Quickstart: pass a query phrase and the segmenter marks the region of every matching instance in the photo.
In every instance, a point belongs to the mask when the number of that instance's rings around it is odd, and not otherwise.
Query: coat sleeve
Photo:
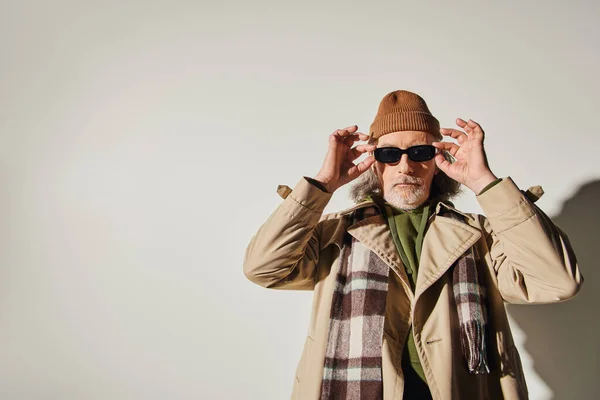
[[[486,217],[484,221],[484,229],[487,236],[493,270],[496,274],[498,288],[504,300],[509,303],[522,304],[539,304],[559,302],[569,299],[577,294],[583,281],[574,252],[566,235],[521,191],[509,177],[477,197]]]
[[[286,186],[280,193],[285,198],[252,238],[246,250],[243,267],[244,273],[249,280],[261,286],[268,288],[304,290],[314,290],[321,241],[322,229],[321,221],[324,209],[332,195],[319,189],[304,177],[291,192]]]

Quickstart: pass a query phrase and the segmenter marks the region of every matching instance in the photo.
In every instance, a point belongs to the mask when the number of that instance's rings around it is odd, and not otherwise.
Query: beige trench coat
[[[293,190],[281,185],[278,190],[284,199],[252,239],[247,249],[244,262],[244,273],[252,282],[269,289],[314,290],[312,312],[309,328],[293,386],[292,399],[319,400],[327,342],[331,301],[340,264],[339,259],[343,236],[347,232],[377,254],[391,269],[384,327],[382,362],[384,400],[401,400],[403,396],[403,377],[400,362],[408,330],[412,324],[417,350],[434,400],[503,399],[528,399],[528,394],[520,360],[508,323],[504,303],[539,304],[565,301],[577,293],[583,280],[568,240],[508,177],[477,197],[485,216],[461,213],[467,217],[465,223],[439,215],[441,207],[453,208],[449,205],[440,203],[430,219],[424,238],[416,287],[413,293],[385,220],[379,214],[349,226],[349,215],[352,210],[373,204],[362,203],[342,212],[323,215],[323,211],[331,196],[315,187],[303,178]],[[448,269],[470,246],[476,246],[481,265],[488,266],[483,275],[488,295],[490,332],[488,345],[491,373],[483,375],[469,374],[462,356],[458,330],[458,319]]]

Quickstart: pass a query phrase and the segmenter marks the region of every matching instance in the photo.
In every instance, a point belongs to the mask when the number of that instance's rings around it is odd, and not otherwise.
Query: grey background
[[[480,2],[253,2],[143,1],[1,1],[0,15],[0,399],[288,399],[310,312],[310,293],[268,291],[251,284],[242,274],[243,252],[252,235],[280,201],[275,191],[278,184],[293,186],[304,175],[314,175],[320,167],[331,131],[354,124],[367,131],[382,96],[396,88],[419,92],[444,126],[452,126],[455,117],[474,118],[486,129],[490,165],[498,176],[510,176],[523,188],[541,183],[547,194],[538,202],[570,235],[587,282],[581,295],[569,303],[540,307],[509,307],[533,399],[589,399],[598,396],[598,287],[593,256],[596,245],[600,170],[597,163],[600,54],[599,2],[506,2],[485,5]],[[350,205],[346,186],[334,195],[327,212]],[[455,202],[466,211],[480,211],[474,196],[467,192]]]

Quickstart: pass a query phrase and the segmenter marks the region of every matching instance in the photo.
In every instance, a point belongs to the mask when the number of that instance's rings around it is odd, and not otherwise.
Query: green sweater
[[[404,265],[413,291],[415,290],[423,238],[429,217],[435,208],[435,204],[427,203],[414,210],[404,211],[385,203],[385,212],[392,236]],[[410,399],[430,399],[431,396],[415,343],[411,325],[407,334],[401,362],[405,381],[404,394],[410,394]]]

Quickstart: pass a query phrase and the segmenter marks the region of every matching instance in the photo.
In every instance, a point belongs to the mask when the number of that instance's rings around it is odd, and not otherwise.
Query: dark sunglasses
[[[417,145],[404,150],[396,147],[382,147],[374,149],[374,156],[377,161],[384,163],[396,163],[401,159],[402,155],[406,153],[411,161],[420,162],[428,161],[434,158],[436,154],[436,148],[431,145]]]

